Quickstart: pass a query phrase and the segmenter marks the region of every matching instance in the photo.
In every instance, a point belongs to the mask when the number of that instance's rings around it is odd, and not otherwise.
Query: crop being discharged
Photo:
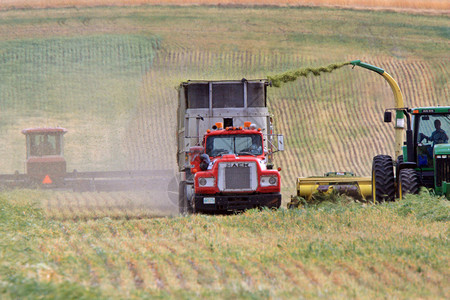
[[[272,83],[273,87],[280,87],[282,83],[291,82],[296,80],[300,77],[306,77],[310,74],[313,74],[315,76],[319,76],[323,73],[330,73],[337,69],[350,64],[349,61],[345,63],[331,64],[325,67],[311,68],[309,67],[296,70],[290,71],[284,73],[271,76],[268,76],[268,78]]]

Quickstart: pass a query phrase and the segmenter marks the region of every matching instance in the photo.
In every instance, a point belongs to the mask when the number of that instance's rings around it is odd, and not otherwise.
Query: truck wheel
[[[404,195],[409,194],[417,194],[419,190],[420,185],[419,182],[419,178],[417,172],[413,169],[402,169],[399,174],[398,185],[398,194],[400,199],[402,199]]]
[[[194,199],[192,196],[191,200],[187,200],[187,212],[188,214],[192,214],[195,213],[195,209],[193,204],[194,200]]]
[[[187,209],[186,190],[186,183],[185,181],[181,181],[179,185],[179,213],[181,214],[185,214],[187,213]]]
[[[372,173],[372,198],[374,202],[393,201],[395,198],[395,185],[393,167],[393,162],[391,157],[387,155],[378,155],[373,158]]]

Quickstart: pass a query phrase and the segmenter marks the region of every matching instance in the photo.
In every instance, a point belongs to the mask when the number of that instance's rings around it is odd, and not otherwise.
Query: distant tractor
[[[407,119],[406,141],[403,147],[403,154],[398,157],[395,164],[389,155],[378,155],[374,157],[372,172],[373,198],[379,201],[392,201],[396,197],[401,198],[406,194],[416,194],[422,186],[433,190],[438,195],[444,195],[450,200],[450,146],[449,142],[450,126],[450,106],[426,107],[409,109],[405,108],[391,109],[397,112],[403,112]],[[391,122],[392,114],[388,109],[385,113],[385,122]]]
[[[28,178],[32,183],[41,184],[48,186],[59,186],[63,185],[66,172],[66,162],[63,151],[63,136],[67,131],[66,129],[59,127],[54,128],[36,128],[26,129],[21,132],[26,136],[26,166]]]
[[[17,171],[13,174],[0,174],[0,188],[34,188],[57,189],[67,189],[79,192],[88,191],[109,191],[132,190],[159,190],[167,188],[167,180],[173,176],[173,170],[130,170],[78,172],[76,169],[71,172],[67,172],[66,161],[64,157],[64,145],[63,138],[67,130],[60,127],[52,128],[29,128],[22,131],[26,138],[26,174],[21,174]]]

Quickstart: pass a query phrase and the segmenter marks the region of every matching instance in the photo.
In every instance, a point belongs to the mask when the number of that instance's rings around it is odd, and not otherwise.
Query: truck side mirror
[[[384,121],[385,123],[389,123],[392,122],[392,113],[388,111],[385,111],[384,116]]]
[[[284,151],[284,139],[283,135],[278,135],[278,151]]]

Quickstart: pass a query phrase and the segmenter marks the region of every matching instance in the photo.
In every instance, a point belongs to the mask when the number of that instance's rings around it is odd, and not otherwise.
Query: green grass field
[[[24,172],[25,148],[21,129],[37,126],[61,126],[68,129],[65,139],[65,153],[69,170],[86,171],[132,169],[176,169],[175,127],[177,100],[176,86],[183,80],[261,78],[302,67],[315,67],[359,59],[383,68],[399,82],[407,106],[449,105],[449,16],[322,8],[256,8],[141,6],[0,11],[0,169],[0,173]],[[241,215],[150,218],[165,214],[149,200],[153,195],[111,194],[95,193],[71,195],[64,193],[36,191],[0,192],[0,292],[1,298],[195,298],[381,298],[449,298],[449,201],[427,195],[415,196],[399,202],[377,206],[345,203],[331,204],[291,211],[250,211]],[[282,167],[283,207],[295,190],[295,177],[319,175],[327,171],[350,171],[369,176],[372,157],[377,154],[393,154],[393,127],[382,122],[383,109],[394,106],[392,93],[387,83],[373,72],[347,66],[328,74],[306,78],[269,90],[270,109],[274,115],[278,133],[285,134],[286,150],[276,157],[276,165]]]

